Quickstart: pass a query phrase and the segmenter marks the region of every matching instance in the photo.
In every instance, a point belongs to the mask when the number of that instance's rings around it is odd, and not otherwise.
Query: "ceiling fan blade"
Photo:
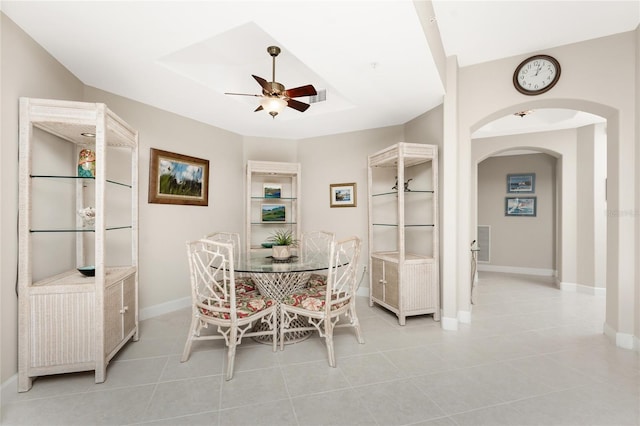
[[[302,86],[295,88],[286,90],[283,94],[287,97],[292,98],[307,96],[313,96],[317,95],[316,89],[311,85]]]
[[[260,105],[253,111],[256,112],[263,110],[263,106],[261,105]]]
[[[232,93],[226,92],[225,95],[233,95],[244,96],[261,97],[261,95],[253,94],[236,93]]]
[[[309,104],[305,103],[292,99],[288,99],[287,102],[287,106],[299,111],[302,112],[306,111],[310,106]]]
[[[258,76],[254,75],[251,76],[257,81],[264,91],[270,92],[271,90],[271,86],[269,82],[268,82],[264,79]]]

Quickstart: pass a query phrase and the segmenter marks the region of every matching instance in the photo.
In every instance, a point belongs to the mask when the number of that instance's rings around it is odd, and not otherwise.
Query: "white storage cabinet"
[[[405,324],[407,316],[431,314],[436,321],[440,319],[438,214],[437,180],[438,172],[438,155],[437,146],[402,142],[370,155],[368,159],[368,174],[370,305],[377,304],[395,313],[401,325]]]
[[[103,104],[27,98],[20,98],[19,149],[19,268],[18,272],[19,342],[18,391],[29,391],[35,376],[94,370],[96,383],[105,382],[107,363],[130,339],[138,340],[138,133]],[[95,177],[77,177],[78,153],[86,147],[96,153]],[[87,207],[95,207],[95,224],[87,225],[76,212]],[[88,265],[95,265],[95,277],[81,275],[76,268]]]

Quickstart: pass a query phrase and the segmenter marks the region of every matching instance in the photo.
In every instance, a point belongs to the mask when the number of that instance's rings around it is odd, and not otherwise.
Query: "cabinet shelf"
[[[251,197],[252,202],[253,201],[267,201],[276,203],[280,201],[296,201],[297,199],[298,198],[282,197],[278,198],[258,197]]]
[[[438,248],[437,146],[433,145],[410,143],[398,143],[368,156],[369,212],[369,272],[370,307],[375,303],[395,313],[401,325],[405,324],[406,316],[432,314],[435,321],[440,320],[439,291]],[[412,189],[405,191],[402,182],[410,182],[417,187],[434,189]],[[400,189],[387,190],[395,185]]]
[[[40,178],[49,179],[66,179],[80,181],[95,182],[95,177],[83,177],[75,176],[53,175],[30,175],[31,178],[36,178],[36,179]],[[118,182],[113,180],[105,179],[105,182],[116,185],[123,186],[123,187],[132,188],[132,185],[125,183]]]
[[[293,234],[295,238],[299,238],[301,229],[300,203],[301,197],[301,168],[299,163],[260,161],[249,160],[246,165],[245,242],[244,246],[250,250],[262,249],[261,243],[268,240],[276,228],[285,228]],[[261,221],[268,214],[269,206],[282,205],[284,213],[280,212],[278,219],[285,219],[281,221]],[[264,197],[270,193],[266,191],[269,187],[278,188],[280,197]]]
[[[75,233],[92,232],[96,232],[96,228],[61,228],[57,229],[30,229],[29,232],[34,233]],[[132,229],[132,225],[126,225],[124,226],[108,226],[104,229],[108,231],[112,230],[127,229]]]
[[[19,135],[19,212],[18,229],[19,251],[18,278],[18,392],[30,390],[34,377],[84,371],[94,371],[95,383],[104,383],[108,363],[127,342],[138,338],[138,132],[102,103],[94,103],[44,99],[20,98]],[[95,177],[75,176],[76,159],[84,148],[95,152]],[[91,205],[98,225],[84,226],[77,212]],[[74,268],[79,265],[95,265],[96,275],[88,278]]]
[[[436,225],[434,224],[406,224],[402,225],[406,228],[409,227],[433,227]],[[374,223],[371,225],[376,226],[384,226],[397,227],[401,225],[397,224],[378,223]]]
[[[398,191],[394,191],[378,193],[372,194],[372,197],[378,197],[392,195],[398,195]],[[432,190],[412,190],[408,191],[404,191],[405,196],[407,195],[405,194],[417,193],[423,193],[432,194],[435,192]]]

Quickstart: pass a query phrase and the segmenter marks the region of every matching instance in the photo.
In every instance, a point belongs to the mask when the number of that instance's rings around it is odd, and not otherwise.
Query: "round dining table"
[[[253,280],[261,294],[272,298],[279,304],[276,313],[276,322],[279,331],[280,321],[280,312],[279,305],[285,297],[298,290],[305,288],[312,274],[326,272],[329,267],[329,257],[327,253],[315,253],[299,257],[293,256],[285,260],[277,260],[270,256],[271,250],[258,250],[248,253],[244,253],[235,263],[234,267],[236,274],[248,274]],[[285,338],[285,344],[295,343],[308,338],[312,333],[311,329],[294,333],[286,333]],[[272,344],[271,335],[254,337],[254,340],[264,343]],[[303,327],[307,325],[304,319],[295,319],[292,327]],[[259,323],[255,326],[262,329],[268,329],[268,324]]]

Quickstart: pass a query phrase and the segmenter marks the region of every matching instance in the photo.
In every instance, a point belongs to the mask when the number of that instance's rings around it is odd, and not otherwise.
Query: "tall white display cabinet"
[[[19,265],[18,276],[19,342],[18,391],[29,391],[34,377],[53,374],[94,370],[96,383],[104,382],[108,361],[131,339],[138,340],[138,133],[103,104],[26,98],[20,98],[19,151]],[[95,177],[78,177],[78,154],[84,149],[95,152]],[[83,220],[78,213],[89,207],[95,208],[95,222]],[[95,265],[95,276],[83,276],[76,268]]]
[[[369,239],[370,261],[370,305],[377,304],[395,313],[401,325],[405,324],[407,316],[432,314],[435,320],[440,320],[438,210],[438,157],[437,146],[402,142],[370,155],[368,160]]]
[[[301,165],[297,163],[264,161],[255,161],[249,160],[246,166],[246,209],[245,220],[246,224],[245,237],[245,248],[252,250],[263,248],[262,244],[266,242],[274,231],[285,229],[291,231],[296,239],[300,239],[301,225],[300,207],[301,187]]]

